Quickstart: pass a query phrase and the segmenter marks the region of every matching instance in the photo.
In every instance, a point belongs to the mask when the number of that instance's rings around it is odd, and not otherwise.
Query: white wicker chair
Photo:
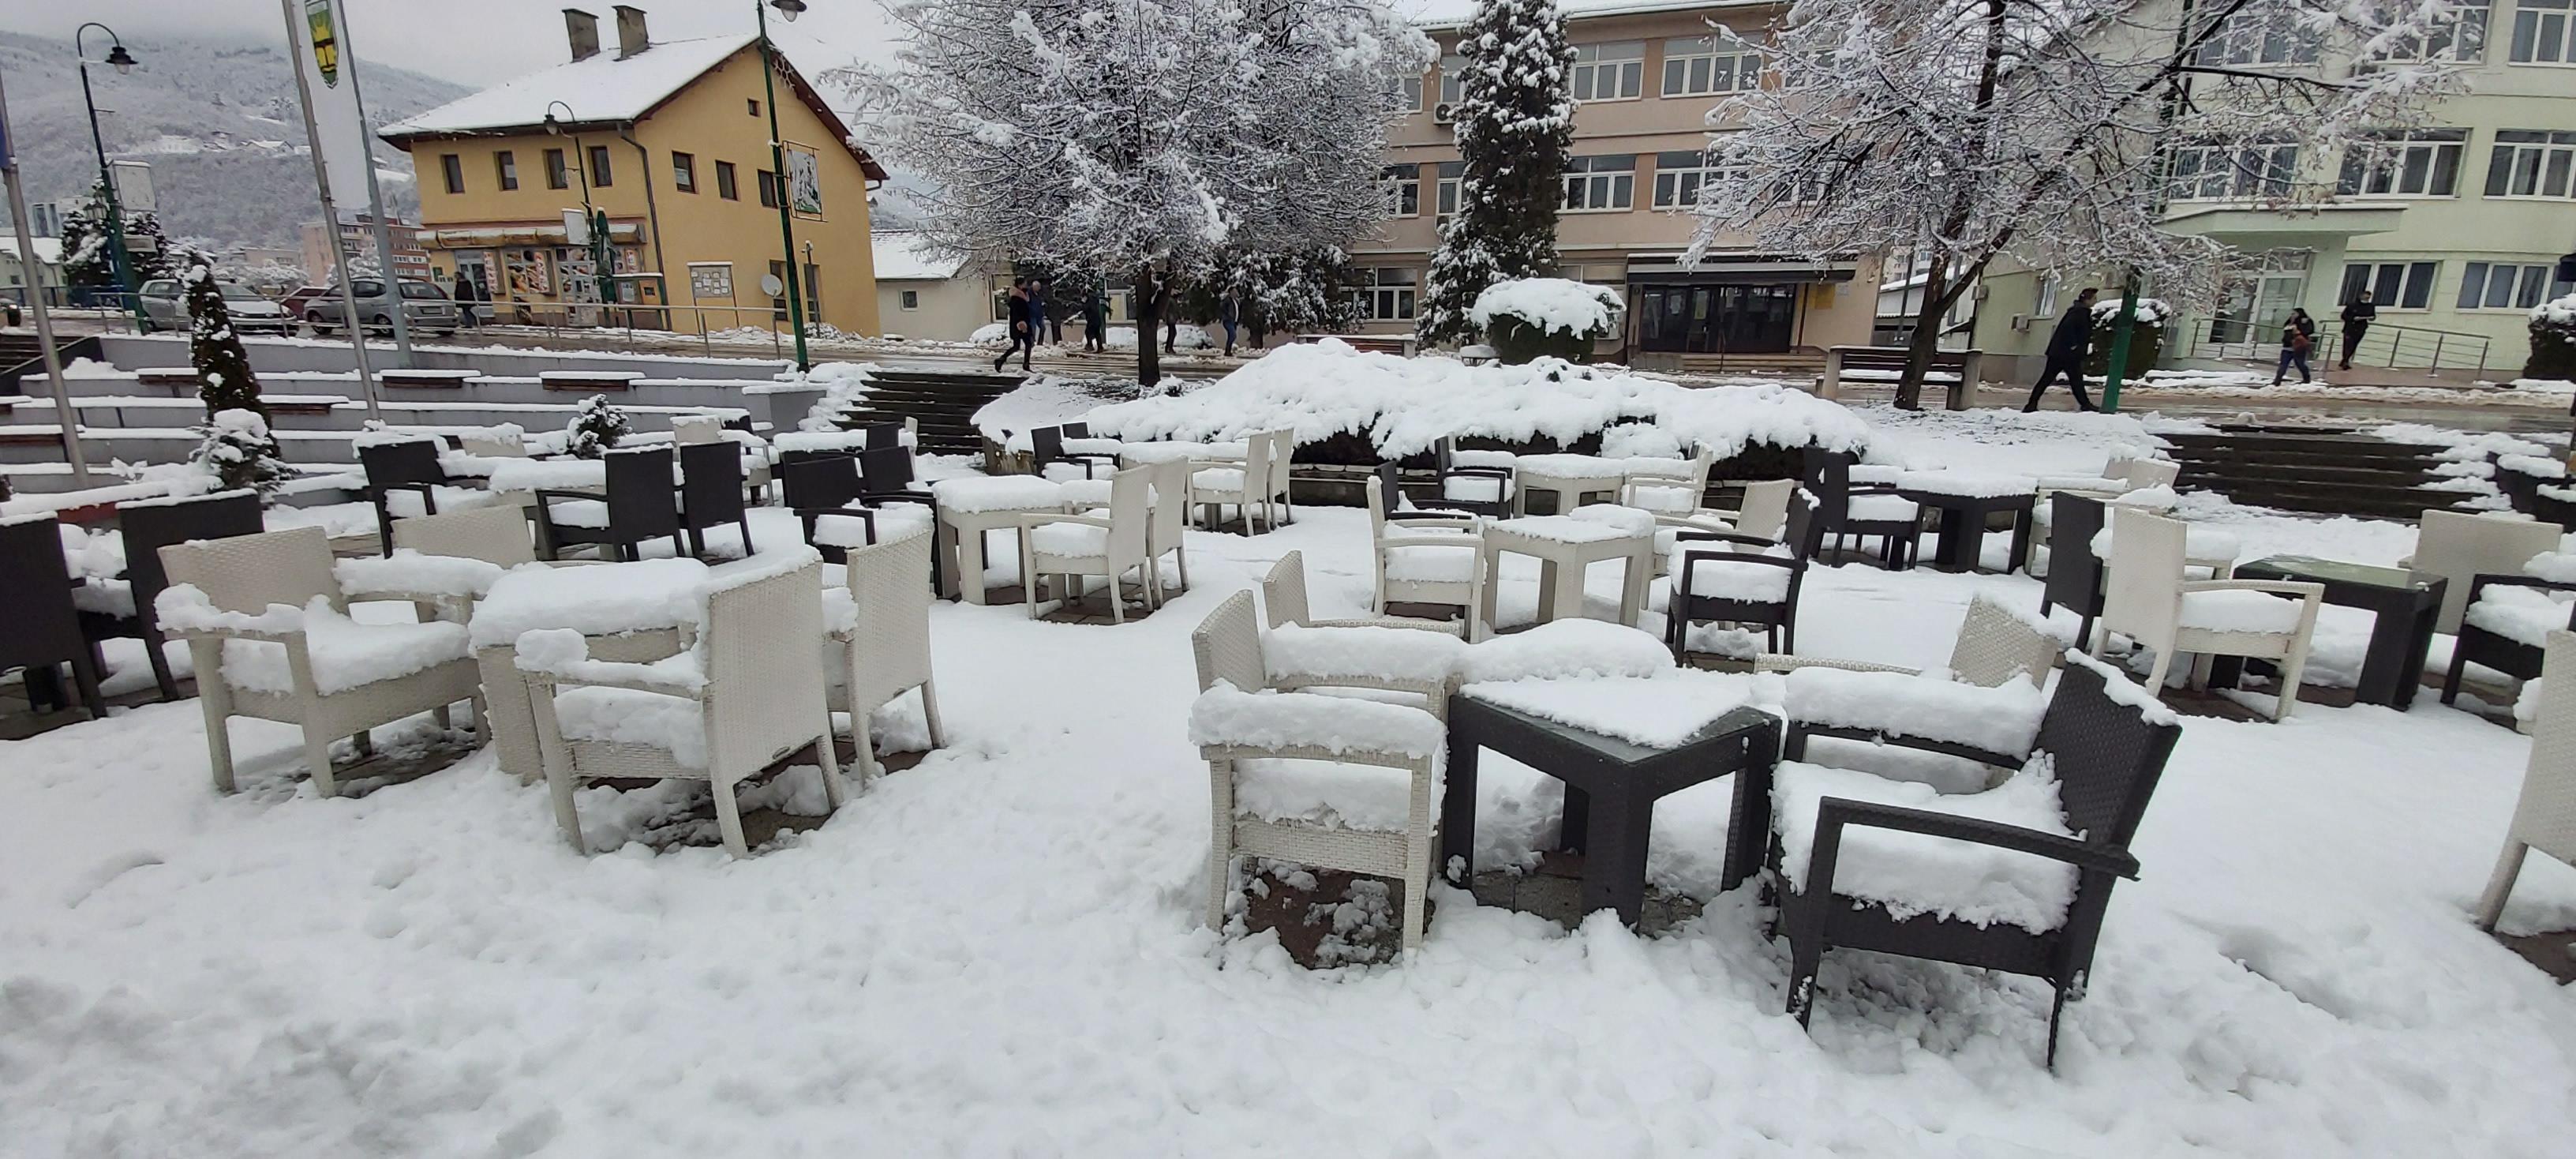
[[[1432,631],[1463,638],[1467,625],[1466,620],[1436,620],[1424,618],[1384,615],[1321,620],[1311,617],[1301,551],[1293,550],[1285,554],[1262,579],[1261,587],[1266,626],[1273,629],[1292,624],[1303,627],[1393,627]]]
[[[478,559],[507,568],[535,561],[536,556],[526,511],[515,506],[500,506],[397,519],[392,526],[392,543],[397,550],[410,549],[423,554]]]
[[[932,746],[946,745],[933,677],[929,632],[931,537],[926,531],[889,542],[847,549],[845,577],[856,611],[855,626],[848,641],[846,657],[847,704],[858,755],[858,780],[862,787],[880,771],[873,754],[869,715],[878,708],[918,686]]]
[[[1296,442],[1293,430],[1283,429],[1268,433],[1269,443],[1267,486],[1261,497],[1265,524],[1272,530],[1293,521],[1291,494],[1291,468]]]
[[[1121,469],[1112,478],[1112,491],[1107,515],[1036,513],[1019,518],[1019,541],[1024,599],[1031,619],[1039,617],[1039,578],[1048,575],[1065,576],[1065,588],[1056,598],[1069,603],[1081,597],[1080,576],[1106,576],[1113,621],[1123,624],[1125,602],[1120,589],[1126,572],[1135,570],[1149,609],[1154,601],[1153,558],[1148,552],[1150,466]]]
[[[1188,503],[1202,512],[1202,527],[1212,530],[1219,525],[1221,507],[1235,505],[1243,519],[1245,535],[1259,534],[1254,511],[1257,506],[1267,512],[1268,502],[1262,495],[1272,477],[1270,461],[1273,441],[1267,432],[1248,435],[1244,460],[1239,463],[1194,463],[1190,479]]]
[[[2520,795],[2497,866],[2476,911],[2480,928],[2494,930],[2530,849],[2576,865],[2576,632],[2552,631],[2547,639],[2537,717],[2532,728],[2532,746]]]
[[[1472,641],[1482,638],[1483,626],[1478,623],[1485,596],[1487,552],[1479,518],[1471,516],[1433,516],[1426,513],[1387,515],[1382,481],[1373,475],[1367,482],[1367,505],[1371,520],[1374,580],[1373,607],[1382,616],[1391,601],[1461,606],[1465,638]]]
[[[2181,464],[2171,460],[2115,456],[2106,463],[2105,476],[2123,481],[2129,490],[2174,486],[2178,479]]]
[[[1189,589],[1188,556],[1184,540],[1187,528],[1193,466],[1185,460],[1172,460],[1148,466],[1152,498],[1147,532],[1148,574],[1153,589],[1152,600],[1158,605],[1167,599],[1160,566],[1163,555],[1170,554],[1175,561],[1180,590]]]
[[[1250,592],[1237,591],[1220,604],[1191,634],[1203,707],[1212,699],[1253,695],[1281,698],[1282,706],[1309,707],[1320,724],[1311,730],[1269,728],[1258,745],[1233,736],[1193,708],[1192,733],[1211,772],[1211,847],[1207,864],[1208,926],[1222,930],[1232,894],[1231,862],[1237,854],[1392,878],[1403,884],[1402,949],[1418,948],[1426,919],[1440,791],[1442,725],[1429,713],[1405,706],[1300,692],[1260,692],[1269,681]],[[1267,819],[1237,810],[1238,793],[1245,781],[1271,774],[1263,766],[1270,761],[1316,761],[1383,768],[1408,779],[1406,816],[1402,830],[1359,829],[1325,822]],[[1333,718],[1370,721],[1374,735],[1404,731],[1419,738],[1418,753],[1348,746],[1335,732]]]
[[[2282,690],[2273,719],[2287,718],[2295,702],[2324,588],[2316,583],[2240,580],[2187,581],[2186,524],[2130,508],[2112,509],[2114,541],[2106,581],[2100,632],[2093,640],[2093,655],[2099,658],[2112,632],[2121,632],[2157,654],[2146,686],[2152,693],[2161,689],[2177,652],[2196,654],[2190,677],[2195,686],[2205,685],[2212,656],[2227,655],[2280,660]]]
[[[1708,477],[1715,458],[1713,452],[1703,451],[1690,459],[1633,459],[1620,488],[1619,503],[1664,515],[1689,515],[1703,510]]]
[[[338,793],[328,750],[333,737],[350,736],[364,746],[368,729],[426,711],[446,727],[452,703],[469,701],[478,722],[483,718],[482,694],[463,625],[450,623],[361,625],[333,622],[334,641],[317,658],[307,606],[319,596],[335,616],[346,616],[348,601],[335,575],[328,537],[319,526],[165,546],[160,552],[170,583],[157,610],[165,635],[188,640],[195,667],[214,784],[225,793],[236,788],[227,720],[237,715],[300,725],[313,784],[324,797]],[[413,657],[436,653],[442,658],[404,673],[371,680],[340,677],[333,669],[355,672],[383,665],[357,657],[376,641],[391,641]],[[255,671],[273,672],[274,648],[282,653],[288,679],[253,688],[240,680]],[[268,616],[274,604],[298,610],[291,618]]]
[[[489,458],[522,458],[529,457],[524,440],[524,433],[513,425],[497,428],[487,428],[458,436],[461,453],[471,456]]]
[[[2541,522],[2519,513],[2503,512],[2473,514],[2429,508],[2421,513],[2417,546],[2407,565],[2418,583],[2440,578],[2448,581],[2437,623],[2437,632],[2457,633],[2476,574],[2520,575],[2533,556],[2558,550],[2563,529],[2555,523]]]
[[[758,565],[709,587],[703,628],[687,663],[633,664],[557,655],[554,647],[530,647],[538,636],[581,638],[568,630],[538,630],[523,636],[517,663],[531,684],[533,713],[541,758],[559,826],[575,849],[586,853],[574,792],[586,780],[632,778],[709,780],[724,845],[735,857],[749,856],[735,795],[738,784],[812,745],[822,768],[828,802],[837,809],[843,799],[820,651],[814,643],[822,637],[821,561],[809,552],[792,571]],[[676,719],[675,727],[656,742],[640,739],[648,731],[620,728],[649,715]],[[575,702],[568,732],[566,700]]]

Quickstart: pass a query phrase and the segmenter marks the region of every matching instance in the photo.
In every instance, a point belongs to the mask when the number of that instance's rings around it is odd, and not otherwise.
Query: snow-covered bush
[[[993,322],[979,327],[969,335],[968,341],[975,344],[1000,347],[1010,342],[1009,328],[1006,322]]]
[[[604,395],[594,394],[579,402],[574,418],[568,426],[569,450],[578,458],[599,459],[631,431],[631,422],[625,413],[608,402]]]
[[[1594,340],[1614,335],[1624,302],[1616,290],[1562,278],[1524,278],[1496,282],[1478,295],[1468,312],[1469,319],[1486,332],[1503,362],[1523,365],[1545,355],[1579,362],[1588,360]]]
[[[2526,379],[2549,380],[2576,379],[2576,293],[2541,304],[2531,312],[2529,326],[2531,351],[2523,373]]]
[[[2167,323],[2175,316],[2175,309],[2162,298],[2140,297],[2135,304],[2134,321],[2124,378],[2136,382],[2157,364]],[[2092,344],[2086,359],[2086,372],[2096,376],[2106,375],[2121,302],[2118,294],[2114,293],[2091,307],[2094,324]]]
[[[262,415],[249,409],[231,408],[213,411],[206,423],[193,428],[202,437],[199,445],[191,454],[189,463],[214,477],[220,490],[252,489],[264,495],[275,493],[293,476],[283,461],[275,439]]]

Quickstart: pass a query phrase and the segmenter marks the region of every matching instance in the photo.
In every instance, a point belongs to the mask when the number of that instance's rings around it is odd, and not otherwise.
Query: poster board
[[[789,207],[796,216],[810,220],[822,220],[824,213],[822,194],[820,187],[819,157],[813,147],[792,143],[782,143],[786,160]]]

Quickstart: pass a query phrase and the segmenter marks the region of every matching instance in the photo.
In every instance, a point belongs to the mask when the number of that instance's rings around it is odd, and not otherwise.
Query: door
[[[1794,335],[1797,285],[1649,285],[1639,288],[1640,346],[1647,351],[1718,354],[1777,353],[1790,349]]]

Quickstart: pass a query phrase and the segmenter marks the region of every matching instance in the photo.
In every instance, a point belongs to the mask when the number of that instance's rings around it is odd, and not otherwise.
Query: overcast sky
[[[569,3],[600,15],[604,38],[613,42],[612,3],[575,0],[344,0],[350,25],[346,34],[361,57],[470,85],[485,85],[569,60],[560,10]],[[141,53],[159,31],[285,40],[285,18],[279,0],[82,0],[72,5],[21,0],[0,0],[0,29],[67,38],[82,20],[98,20],[114,28]],[[790,30],[772,18],[772,30],[799,65],[810,73],[862,58],[882,59],[890,54],[889,19],[877,0],[808,0],[809,10]],[[653,38],[663,41],[752,30],[754,0],[643,0]]]

